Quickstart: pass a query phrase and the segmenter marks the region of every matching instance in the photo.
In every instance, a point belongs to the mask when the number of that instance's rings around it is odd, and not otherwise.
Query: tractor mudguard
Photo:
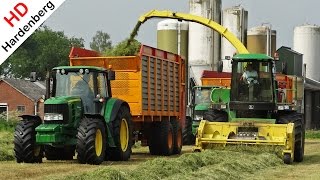
[[[109,98],[106,103],[106,105],[103,112],[101,113],[104,115],[105,123],[106,121],[108,139],[108,143],[110,147],[115,147],[115,144],[113,140],[113,134],[114,136],[113,128],[114,130],[112,121],[113,122],[116,119],[118,112],[122,105],[127,106],[130,112],[130,108],[128,103],[122,100],[115,98]]]

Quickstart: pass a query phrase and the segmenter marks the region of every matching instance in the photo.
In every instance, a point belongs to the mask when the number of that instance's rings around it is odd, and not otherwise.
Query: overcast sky
[[[67,36],[83,37],[88,48],[92,38],[97,30],[101,30],[109,34],[113,43],[114,44],[128,37],[130,33],[137,21],[139,16],[152,9],[165,10],[169,10],[181,12],[189,12],[189,0],[95,0],[91,1],[67,0],[44,24],[55,30],[64,31]],[[233,6],[241,4],[245,9],[249,11],[249,28],[260,25],[264,22],[270,22],[273,29],[277,30],[277,46],[287,46],[292,47],[293,31],[294,27],[308,23],[320,25],[320,13],[319,9],[320,5],[320,0],[256,0],[222,0],[223,9]],[[138,39],[141,42],[152,46],[156,46],[156,27],[158,20],[149,20],[140,29]]]

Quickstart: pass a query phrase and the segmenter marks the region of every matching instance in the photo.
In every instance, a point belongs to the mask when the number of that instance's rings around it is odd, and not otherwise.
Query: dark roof
[[[305,89],[307,90],[316,91],[320,91],[320,82],[310,79],[311,78],[306,78]]]
[[[20,92],[30,99],[34,101],[37,101],[40,97],[41,99],[41,95],[45,95],[46,92],[45,87],[45,83],[44,81],[40,81],[32,82],[28,80],[7,78],[9,79],[0,79],[0,81],[3,81],[7,83]]]
[[[280,49],[284,49],[288,51],[289,51],[298,55],[303,55],[303,54],[298,52],[294,50],[289,47],[283,46],[282,46],[276,51],[282,50]]]

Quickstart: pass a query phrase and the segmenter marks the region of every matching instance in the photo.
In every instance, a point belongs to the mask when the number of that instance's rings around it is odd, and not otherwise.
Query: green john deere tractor
[[[132,140],[132,120],[128,103],[119,99],[112,98],[110,80],[115,80],[115,75],[114,71],[92,66],[63,66],[52,69],[51,78],[47,78],[47,96],[44,102],[44,116],[43,121],[39,116],[27,115],[22,115],[22,120],[16,127],[14,135],[14,148],[16,160],[19,163],[23,162],[30,163],[41,163],[44,156],[48,160],[71,160],[76,152],[79,163],[100,164],[105,160],[128,160],[131,154]]]

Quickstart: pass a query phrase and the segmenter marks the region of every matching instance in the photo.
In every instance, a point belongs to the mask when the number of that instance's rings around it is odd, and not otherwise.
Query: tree
[[[108,33],[105,33],[101,31],[97,31],[94,37],[92,38],[92,42],[90,44],[90,48],[93,50],[97,51],[101,53],[112,47],[112,43],[110,39],[110,37]]]
[[[84,47],[84,40],[81,38],[76,38],[74,37],[70,38],[66,37],[62,31],[56,32],[47,27],[41,27],[32,35],[10,56],[7,61],[0,66],[0,73],[6,77],[25,78],[29,78],[30,72],[35,71],[40,79],[45,79],[46,71],[51,69],[56,66],[64,65],[68,65],[69,61],[68,55],[72,46],[80,47]]]

